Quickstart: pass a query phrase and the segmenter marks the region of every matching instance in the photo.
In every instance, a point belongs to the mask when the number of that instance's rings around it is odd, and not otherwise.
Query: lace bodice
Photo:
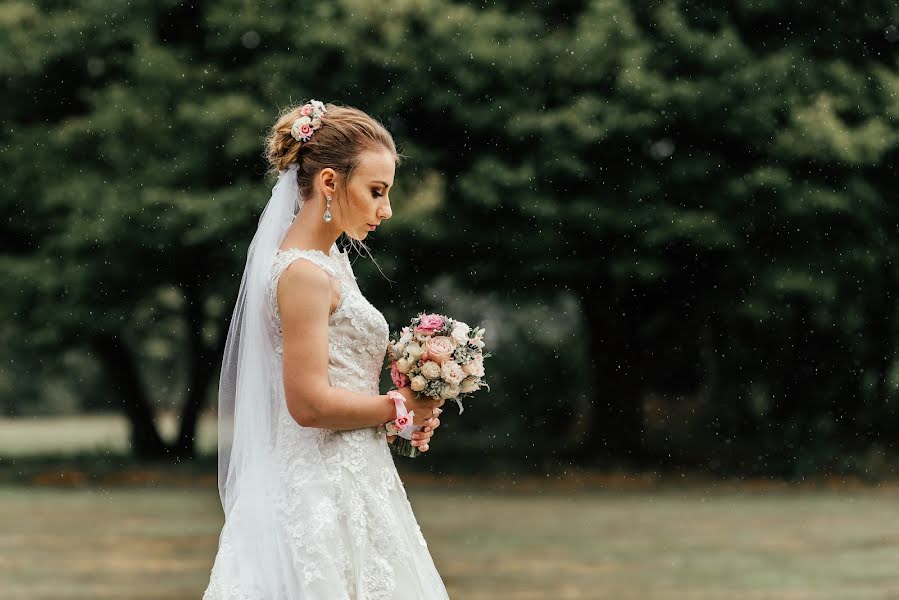
[[[362,392],[377,393],[380,372],[389,339],[389,327],[383,315],[362,295],[353,272],[347,253],[338,252],[334,246],[330,255],[318,250],[292,248],[277,252],[273,262],[268,293],[274,331],[276,336],[276,350],[280,356],[282,350],[280,313],[277,304],[277,286],[282,273],[295,260],[302,258],[314,263],[324,270],[339,283],[340,293],[339,303],[329,318],[329,372],[332,384]],[[368,384],[359,390],[359,384]]]

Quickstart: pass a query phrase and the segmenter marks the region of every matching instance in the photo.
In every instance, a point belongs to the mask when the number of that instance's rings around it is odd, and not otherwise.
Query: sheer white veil
[[[275,349],[276,340],[268,294],[269,278],[274,258],[288,228],[304,202],[298,188],[296,162],[281,170],[270,199],[261,214],[256,232],[249,246],[246,263],[226,342],[221,371],[218,402],[218,486],[227,526],[240,570],[239,578],[241,591],[249,597],[294,599],[296,592],[289,583],[296,568],[290,561],[289,543],[276,525],[274,448],[278,410],[278,387],[284,384],[276,375],[279,356]]]

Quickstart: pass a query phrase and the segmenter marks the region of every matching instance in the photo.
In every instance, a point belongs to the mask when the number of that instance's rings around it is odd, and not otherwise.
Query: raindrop
[[[241,42],[244,47],[248,49],[255,49],[259,44],[261,39],[259,34],[255,31],[251,30],[243,34],[241,38]]]
[[[105,71],[105,62],[102,58],[92,57],[87,60],[87,68],[88,74],[92,77],[98,77],[102,75]]]
[[[662,160],[672,155],[675,149],[674,142],[669,138],[663,138],[651,144],[649,148],[649,152],[652,157],[658,160]]]

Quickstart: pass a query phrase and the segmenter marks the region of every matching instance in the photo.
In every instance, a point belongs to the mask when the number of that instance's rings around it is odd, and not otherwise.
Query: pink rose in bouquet
[[[391,365],[391,378],[394,384],[398,388],[405,387],[409,382],[407,375],[403,373],[398,370],[396,360]]]
[[[434,314],[421,314],[419,324],[415,326],[415,331],[419,333],[424,333],[432,335],[437,331],[443,328],[444,324],[444,320],[442,316]]]
[[[455,349],[455,347],[451,339],[445,336],[436,336],[429,339],[426,344],[427,356],[427,360],[431,360],[442,366],[445,361],[450,359]]]

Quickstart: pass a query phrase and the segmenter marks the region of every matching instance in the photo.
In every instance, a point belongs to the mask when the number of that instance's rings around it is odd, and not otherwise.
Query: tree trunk
[[[586,439],[578,448],[566,454],[569,459],[584,463],[595,463],[610,459],[627,461],[636,464],[642,463],[646,457],[642,403],[642,388],[638,382],[626,341],[633,338],[628,330],[629,319],[621,314],[625,309],[626,302],[608,293],[588,292],[582,297],[587,333],[592,351],[587,362],[591,375],[589,413],[583,417],[589,422]]]
[[[195,453],[195,441],[198,416],[203,406],[210,381],[216,369],[217,362],[224,352],[228,323],[224,323],[224,328],[220,329],[216,338],[219,342],[212,349],[203,341],[203,326],[204,318],[202,306],[202,299],[194,287],[186,286],[185,290],[187,305],[188,357],[189,364],[188,373],[188,393],[182,412],[179,434],[174,449],[177,456],[192,457]]]
[[[889,370],[893,362],[895,353],[895,301],[896,287],[895,274],[889,260],[885,259],[881,264],[881,275],[884,288],[883,305],[878,326],[880,345],[877,357],[878,365],[877,399],[880,407],[886,407],[889,400],[889,388],[888,384]]]
[[[147,459],[159,458],[166,455],[168,449],[160,436],[155,424],[151,407],[140,381],[139,371],[126,344],[114,334],[101,334],[92,338],[92,346],[104,365],[113,387],[121,400],[124,412],[131,426],[131,443],[133,452],[137,457]]]
[[[874,394],[875,420],[868,435],[873,438],[890,439],[895,420],[881,417],[891,414],[890,404],[889,372],[894,362],[895,350],[895,304],[896,284],[893,269],[888,257],[884,257],[880,266],[880,273],[883,292],[878,309],[871,317],[874,349],[872,359],[877,377]]]

